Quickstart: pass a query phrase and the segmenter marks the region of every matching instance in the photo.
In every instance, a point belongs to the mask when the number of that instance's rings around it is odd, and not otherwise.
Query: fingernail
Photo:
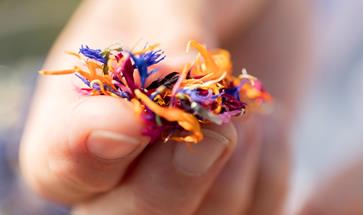
[[[130,154],[134,151],[141,145],[141,141],[137,138],[115,132],[99,130],[100,131],[93,131],[89,136],[87,142],[87,146],[89,151],[96,156],[105,159],[116,159],[124,157]]]
[[[190,148],[183,144],[177,144],[174,155],[174,163],[177,169],[188,175],[201,175],[209,171],[217,161],[223,154],[228,146],[229,142],[227,138],[216,132],[208,129],[204,129],[203,132],[205,136],[203,140],[199,143],[194,145]]]

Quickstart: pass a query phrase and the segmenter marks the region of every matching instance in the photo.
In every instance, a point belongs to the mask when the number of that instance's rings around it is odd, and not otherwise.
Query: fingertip
[[[236,146],[238,137],[238,132],[236,126],[232,123],[228,122],[230,123],[225,123],[222,125],[216,125],[212,124],[205,127],[204,129],[210,130],[215,132],[219,134],[228,139],[229,144],[229,148],[233,149]]]
[[[34,191],[50,199],[69,204],[75,203],[86,199],[98,193],[107,191],[119,183],[130,163],[140,154],[148,143],[148,139],[141,134],[143,124],[135,114],[133,108],[124,100],[103,96],[81,98],[75,105],[65,105],[62,110],[62,115],[49,117],[47,132],[37,134],[39,143],[34,145],[34,139],[26,141],[30,143],[22,151],[22,160],[25,178]]]

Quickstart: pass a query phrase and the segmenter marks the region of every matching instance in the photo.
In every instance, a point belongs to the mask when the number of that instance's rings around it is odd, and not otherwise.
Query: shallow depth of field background
[[[362,153],[362,50],[362,3],[358,0],[311,0],[314,7],[310,16],[314,18],[313,28],[314,48],[312,52],[316,60],[315,69],[315,80],[307,85],[306,97],[301,98],[301,107],[295,132],[292,136],[294,159],[290,207],[297,207],[315,183],[327,174],[333,174],[336,169],[349,163],[354,159],[361,159]],[[17,176],[17,146],[37,75],[36,72],[41,66],[48,49],[79,2],[72,0],[56,1],[30,0],[26,1],[0,0],[0,151],[0,214],[22,214],[26,211],[32,211],[36,214],[59,214],[63,214],[66,210],[58,209],[56,213],[49,205],[45,206],[43,201],[34,197],[25,189]]]

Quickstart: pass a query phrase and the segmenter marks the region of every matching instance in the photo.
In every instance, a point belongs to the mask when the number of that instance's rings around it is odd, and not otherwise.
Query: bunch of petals
[[[161,139],[189,143],[199,143],[203,138],[200,125],[212,123],[219,125],[230,121],[232,117],[241,116],[248,110],[257,110],[264,102],[272,100],[270,96],[263,88],[261,82],[243,70],[242,74],[238,76],[232,75],[232,64],[229,52],[222,49],[208,50],[204,45],[192,40],[187,43],[187,52],[193,47],[198,53],[194,61],[185,65],[181,71],[175,71],[167,73],[159,71],[158,64],[165,59],[164,53],[155,45],[150,45],[139,51],[132,51],[121,48],[109,48],[104,50],[92,49],[87,46],[81,46],[78,53],[72,52],[67,52],[77,58],[82,64],[71,69],[53,71],[41,69],[40,74],[46,75],[69,74],[74,74],[84,83],[85,87],[79,88],[80,93],[91,96],[104,95],[125,99],[131,102],[134,106],[135,111],[142,119],[145,125],[142,132],[145,136],[150,136],[152,143]]]

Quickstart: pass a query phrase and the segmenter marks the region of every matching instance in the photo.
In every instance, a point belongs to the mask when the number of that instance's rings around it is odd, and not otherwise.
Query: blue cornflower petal
[[[140,57],[143,57],[148,67],[149,66],[150,66],[158,63],[162,61],[165,57],[165,56],[161,50],[156,50],[158,51],[151,51],[141,55]]]
[[[140,76],[142,87],[144,87],[145,83],[146,80],[149,75],[148,72],[148,66],[145,59],[142,55],[139,57],[136,56],[131,53],[129,53],[131,57],[134,62],[134,66],[138,71]]]
[[[133,54],[130,51],[129,53],[134,62],[135,69],[139,69],[138,70],[141,80],[142,87],[144,87],[146,81],[149,76],[155,72],[157,71],[155,70],[150,71],[152,72],[148,72],[148,67],[152,65],[156,64],[163,60],[165,56],[161,50],[156,50],[158,51],[152,51],[141,54],[138,57]]]
[[[224,90],[225,93],[229,95],[234,97],[235,99],[240,101],[240,97],[239,93],[240,89],[239,87],[230,87],[232,88],[228,88]]]
[[[98,61],[104,64],[106,63],[106,59],[102,54],[102,50],[98,49],[92,49],[87,46],[81,45],[80,50],[79,48],[79,53],[80,53],[88,58]]]

